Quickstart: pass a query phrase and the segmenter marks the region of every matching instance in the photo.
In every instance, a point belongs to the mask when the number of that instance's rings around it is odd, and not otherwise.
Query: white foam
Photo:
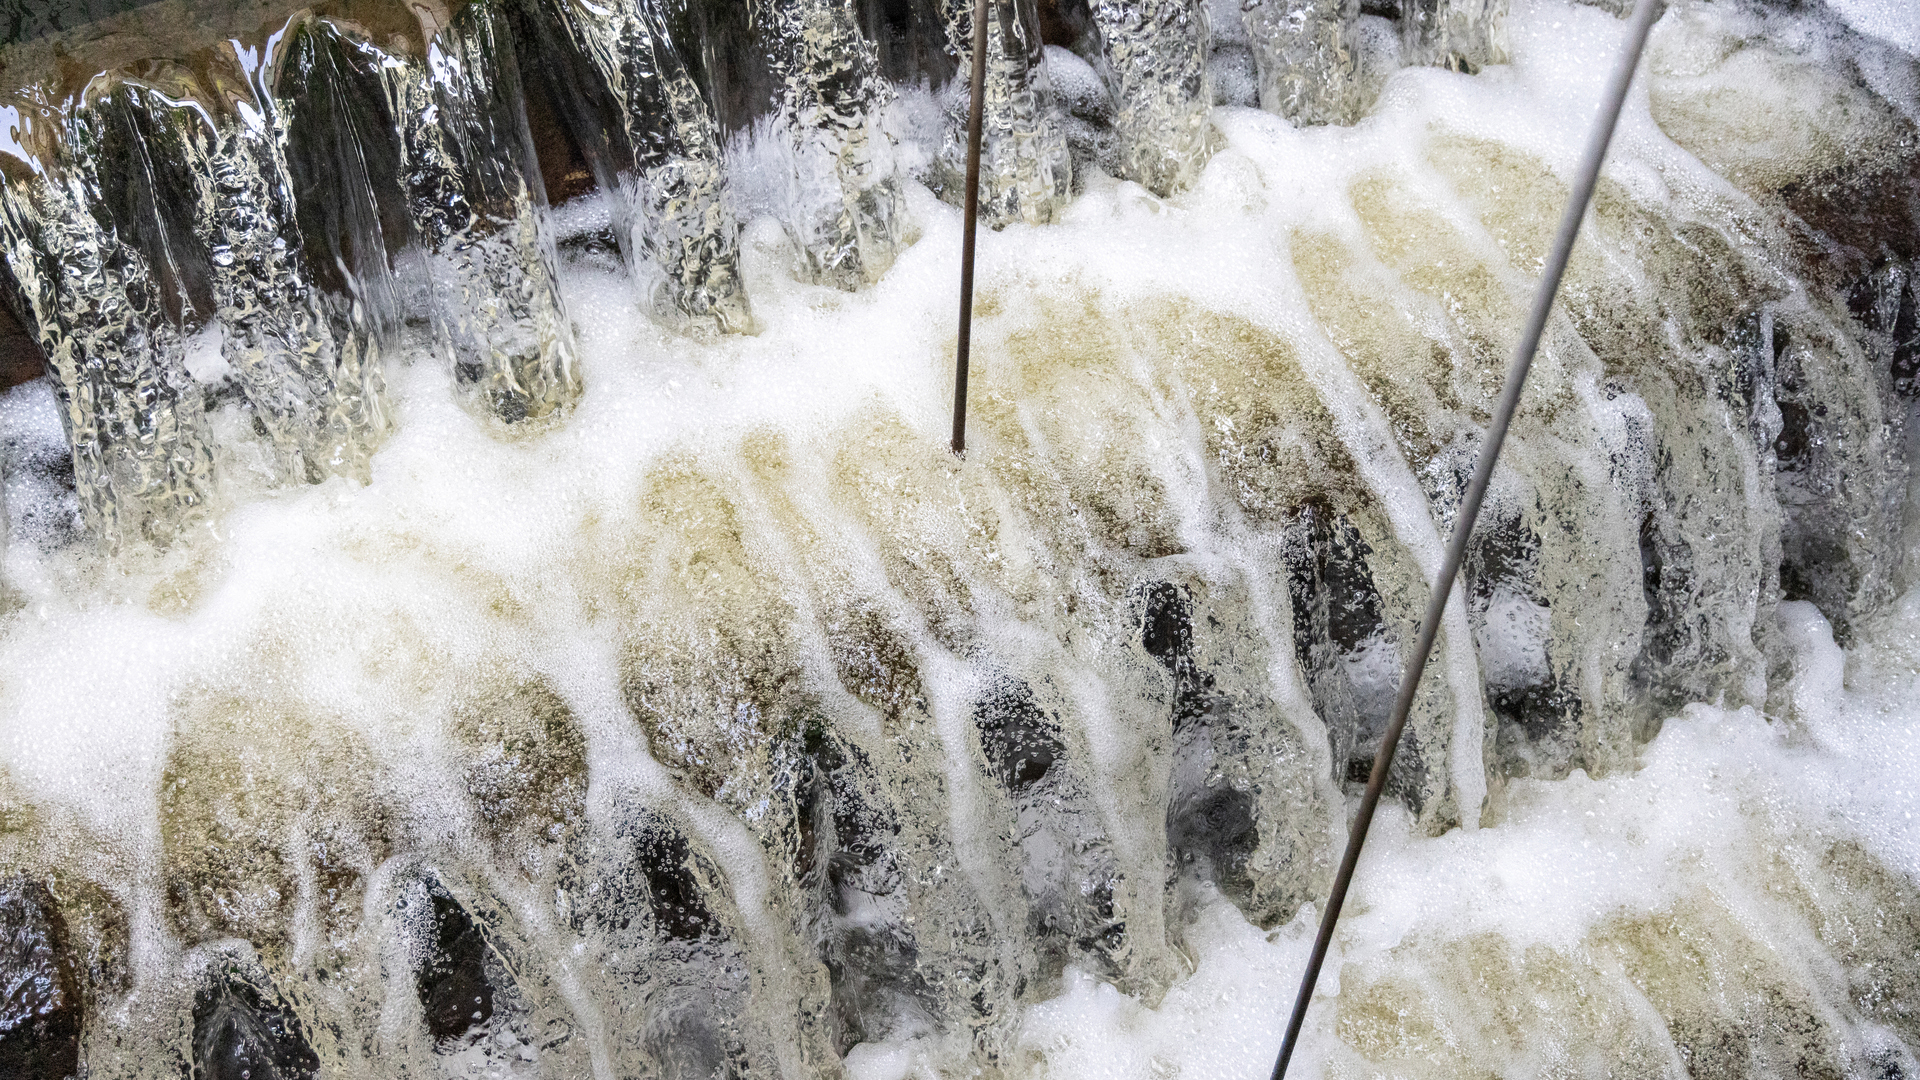
[[[218,323],[210,322],[207,326],[187,340],[184,361],[184,366],[191,377],[201,384],[210,386],[218,384],[231,373],[231,367],[223,353],[224,334]]]
[[[1920,56],[1920,8],[1904,0],[1829,0],[1829,5],[1839,12],[1853,28],[1862,33],[1882,39],[1911,55]]]
[[[1070,112],[1084,116],[1104,116],[1111,114],[1112,106],[1106,86],[1090,64],[1065,48],[1049,45],[1044,49],[1049,81],[1060,104]]]
[[[60,492],[10,471],[5,493],[14,535],[1,572],[24,602],[0,630],[0,770],[29,803],[72,817],[80,841],[149,868],[157,862],[156,795],[179,700],[211,689],[271,695],[364,738],[386,762],[430,761],[434,721],[460,680],[501,657],[553,675],[593,744],[594,787],[675,799],[676,784],[648,758],[614,680],[615,633],[598,614],[598,561],[642,527],[635,493],[672,456],[731,471],[743,439],[771,432],[809,454],[876,404],[898,414],[926,446],[942,445],[949,415],[960,214],[914,183],[908,209],[922,234],[878,284],[855,295],[797,282],[769,188],[743,188],[745,274],[760,329],[754,336],[690,341],[647,320],[622,276],[584,259],[563,271],[587,392],[565,424],[515,440],[497,438],[456,405],[441,364],[418,362],[393,374],[397,432],[375,458],[370,486],[339,482],[234,498],[199,541],[148,561],[108,567],[40,522],[72,518]],[[1768,903],[1767,853],[1820,834],[1854,839],[1910,879],[1920,879],[1920,833],[1909,825],[1920,793],[1920,591],[1911,592],[1846,655],[1805,604],[1781,609],[1782,632],[1796,655],[1789,717],[1697,704],[1666,724],[1633,773],[1508,784],[1490,827],[1427,838],[1391,806],[1375,829],[1295,1075],[1359,1059],[1336,1024],[1342,993],[1393,978],[1445,981],[1428,959],[1476,936],[1590,960],[1607,928],[1717,895],[1734,914]],[[1323,352],[1305,360],[1405,544],[1431,574],[1441,532],[1382,412],[1314,326],[1286,259],[1289,235],[1303,225],[1351,235],[1349,189],[1359,175],[1390,172],[1497,251],[1418,154],[1432,130],[1483,137],[1534,155],[1564,175],[1576,158],[1621,24],[1600,9],[1540,0],[1515,5],[1512,65],[1471,78],[1442,71],[1397,72],[1374,115],[1353,128],[1300,130],[1254,109],[1218,110],[1226,145],[1191,191],[1166,201],[1097,174],[1058,225],[981,233],[976,365],[1003,364],[1027,297],[1093,298],[1111,316],[1153,299],[1179,296]],[[1265,1077],[1316,919],[1312,908],[1266,935],[1217,898],[1186,935],[1194,970],[1153,1007],[1083,973],[1026,1015],[1019,1042],[1032,1077]],[[1734,201],[1738,193],[1661,133],[1643,86],[1629,102],[1611,177],[1655,203]],[[1470,823],[1486,790],[1479,699],[1463,604],[1447,622],[1458,647],[1445,671],[1459,710],[1451,763]],[[1505,595],[1487,613],[1491,681],[1536,679],[1545,665],[1543,608]],[[965,762],[967,674],[929,666],[958,823],[983,819]],[[750,895],[761,885],[763,856],[743,827],[704,801],[684,816]],[[0,398],[0,438],[42,450],[60,439],[52,395],[36,384]],[[926,1075],[942,1057],[929,1041],[857,1046],[847,1065],[860,1080]],[[907,167],[925,161],[941,116],[934,92],[908,91],[888,113]],[[1155,469],[1202,478],[1209,466],[1190,431],[1155,428]],[[1900,6],[1848,0],[1847,18],[1912,50]],[[1097,759],[1119,776],[1147,736],[1092,737]],[[586,199],[555,211],[569,233],[604,226],[604,204]],[[1355,659],[1375,684],[1393,667],[1384,644]],[[962,465],[941,461],[928,469],[982,469],[999,460],[990,438]],[[1194,500],[1185,522],[1207,518],[1200,481],[1171,497]],[[778,964],[774,930],[755,924],[755,948]],[[884,572],[849,558],[849,580],[886,582]],[[436,792],[423,786],[411,811],[431,818]],[[1623,395],[1617,443],[1641,402]],[[1475,989],[1435,990],[1469,1010]]]

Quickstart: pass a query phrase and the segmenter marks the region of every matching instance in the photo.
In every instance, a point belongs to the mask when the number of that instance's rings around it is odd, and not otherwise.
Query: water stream
[[[1265,1077],[1357,791],[1623,24],[1616,9],[1557,0],[990,3],[987,149],[968,457],[946,453],[960,223],[955,170],[973,5],[954,2],[556,0],[254,9],[167,38],[170,0],[8,52],[0,224],[12,301],[49,374],[0,393],[0,1075],[43,1078]],[[1920,67],[1893,11],[1685,0],[1657,27],[1418,703],[1296,1064],[1296,1076],[1920,1077],[1920,493],[1911,472],[1920,381]]]

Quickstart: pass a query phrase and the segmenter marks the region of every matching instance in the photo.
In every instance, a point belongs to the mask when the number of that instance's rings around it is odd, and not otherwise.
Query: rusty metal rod
[[[965,450],[965,430],[979,191],[988,33],[989,0],[977,0],[973,14],[972,57],[960,291],[960,300],[951,447],[952,454],[963,457]]]
[[[1536,352],[1646,40],[1664,0],[1638,0],[1630,16],[1625,47],[1610,80],[1551,249],[1535,297],[1462,503],[1411,654],[1401,680],[1390,721],[1374,760],[1329,897],[1272,1074],[1272,1080],[1284,1080],[1362,848],[1378,804],[1423,671],[1432,652],[1440,622],[1466,553],[1467,545]]]

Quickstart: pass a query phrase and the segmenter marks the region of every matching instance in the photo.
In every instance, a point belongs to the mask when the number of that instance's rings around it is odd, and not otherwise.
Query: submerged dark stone
[[[1327,727],[1336,778],[1352,788],[1365,784],[1389,718],[1395,686],[1356,685],[1353,661],[1387,636],[1384,604],[1368,563],[1373,552],[1351,520],[1324,500],[1313,500],[1302,506],[1292,524],[1293,540],[1286,553],[1295,653],[1316,710]],[[1400,754],[1395,761],[1387,790],[1419,811],[1424,788],[1416,755]]]
[[[45,888],[33,882],[0,882],[0,1076],[12,1080],[63,1080],[78,1074],[83,1013],[67,945],[65,927]]]
[[[700,883],[696,876],[693,852],[685,837],[678,830],[662,825],[646,831],[639,840],[639,865],[645,881],[655,926],[663,937],[671,941],[697,941],[717,935],[720,928],[705,900]]]
[[[716,1018],[723,1002],[715,1000],[697,1002],[657,1017],[651,1025],[646,1038],[647,1048],[664,1080],[731,1080],[744,1074],[737,1039]]]
[[[45,371],[44,357],[36,339],[23,328],[21,321],[12,313],[8,304],[0,303],[0,391],[42,376]]]
[[[388,334],[402,319],[400,291],[393,276],[393,261],[415,237],[400,183],[401,154],[395,117],[390,112],[368,54],[341,32],[326,22],[308,21],[290,35],[274,91],[288,115],[287,160],[304,248],[316,286],[334,299],[336,330],[346,333],[355,317]]]
[[[1259,842],[1253,795],[1230,785],[1210,785],[1207,781],[1223,748],[1216,744],[1216,728],[1224,736],[1231,704],[1215,690],[1214,678],[1200,667],[1194,654],[1192,597],[1185,587],[1163,581],[1148,587],[1142,629],[1144,647],[1175,676],[1172,725],[1174,737],[1167,823],[1168,850],[1178,875],[1193,875],[1211,881],[1237,903],[1251,897],[1254,885],[1250,862]]]
[[[947,51],[938,0],[858,0],[857,9],[863,32],[875,45],[883,76],[893,82],[909,85],[924,81],[935,87],[942,86],[957,73],[957,62]]]
[[[1088,0],[1037,0],[1036,7],[1043,43],[1071,49],[1083,44],[1092,30],[1092,14]]]
[[[1191,661],[1192,633],[1189,606],[1185,590],[1171,583],[1158,582],[1147,589],[1142,629],[1142,640],[1145,650],[1179,677],[1183,660]]]
[[[975,719],[989,771],[1012,794],[1019,795],[1044,779],[1056,761],[1066,754],[1057,734],[1057,723],[1042,710],[1025,684],[1013,679],[1001,684],[976,707]]]
[[[932,994],[919,970],[912,926],[892,916],[889,904],[905,886],[895,855],[900,825],[891,807],[875,800],[871,793],[878,785],[867,756],[816,725],[807,732],[802,766],[794,772],[793,796],[798,832],[795,872],[799,885],[815,906],[814,935],[830,980],[831,1004],[827,1018],[834,1049],[843,1055],[858,1043],[885,1039],[902,1019],[922,1014]]]
[[[715,901],[725,898],[726,885],[718,869],[674,824],[654,816],[643,823],[635,839],[635,884],[643,885],[652,938],[641,967],[634,971],[633,993],[645,1004],[638,1042],[663,1080],[724,1080],[744,1073],[745,1050],[738,1028],[746,1006],[747,972],[734,941],[734,932],[715,909]],[[633,911],[631,900],[618,903],[619,910]]]
[[[445,889],[433,883],[428,890],[432,914],[431,951],[416,975],[416,989],[430,1034],[438,1042],[456,1039],[491,1019],[494,1011],[494,990],[486,973],[486,940],[470,915]]]
[[[197,995],[193,1011],[192,1080],[314,1080],[320,1064],[297,1018],[270,990],[262,990],[240,972],[229,968],[216,972],[210,984]]]
[[[1593,768],[1578,743],[1582,707],[1577,690],[1557,675],[1551,654],[1544,670],[1498,672],[1481,664],[1486,696],[1496,721],[1496,754],[1507,775],[1562,778],[1574,767]],[[1492,603],[1504,589],[1544,608],[1548,604],[1538,579],[1541,543],[1539,535],[1521,515],[1496,512],[1483,516],[1473,535],[1463,570],[1470,614],[1478,634],[1484,630]],[[1643,571],[1649,549],[1642,540]]]

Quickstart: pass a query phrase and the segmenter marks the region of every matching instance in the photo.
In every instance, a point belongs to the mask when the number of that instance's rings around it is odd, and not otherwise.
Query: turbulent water
[[[470,4],[403,27],[309,12],[266,39],[12,98],[4,256],[51,375],[0,395],[0,1074],[36,1077],[1264,1077],[1357,791],[1623,24],[1614,9],[1557,2],[990,4],[988,164],[967,458],[946,452],[960,214],[949,202],[971,5],[764,0],[736,25],[701,5]],[[1657,26],[1393,776],[1296,1063],[1300,1076],[1920,1077],[1920,491],[1910,473],[1920,362],[1920,64],[1899,8],[1702,2],[1676,3]],[[541,109],[564,126],[587,192],[549,209]],[[757,67],[715,44],[752,31],[784,49]]]

